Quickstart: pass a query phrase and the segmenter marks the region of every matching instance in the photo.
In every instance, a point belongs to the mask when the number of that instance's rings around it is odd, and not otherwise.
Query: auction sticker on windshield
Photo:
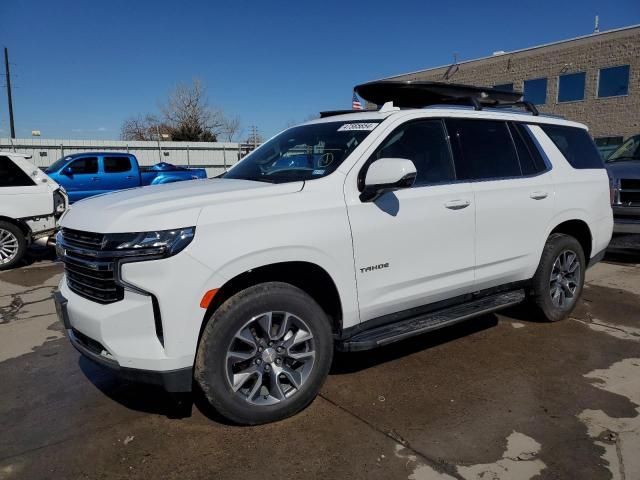
[[[370,131],[374,129],[379,123],[349,123],[341,126],[337,131]]]

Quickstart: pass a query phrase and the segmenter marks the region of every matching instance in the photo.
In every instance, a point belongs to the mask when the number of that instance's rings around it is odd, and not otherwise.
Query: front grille
[[[624,205],[640,205],[640,179],[620,179],[619,202]]]
[[[624,190],[640,190],[640,179],[621,179],[620,182],[620,188]]]
[[[63,259],[65,266],[65,271],[68,287],[75,293],[92,301],[103,304],[116,302],[124,298],[124,288],[115,282],[115,258],[98,255],[102,250],[104,235],[96,233],[79,231],[62,228],[62,239],[65,252]]]

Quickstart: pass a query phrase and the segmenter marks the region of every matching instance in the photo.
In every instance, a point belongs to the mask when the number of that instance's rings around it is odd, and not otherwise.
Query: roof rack
[[[356,110],[350,109],[348,110],[343,110],[321,111],[320,114],[320,118],[324,118],[333,116],[346,114],[353,113],[360,113],[364,111],[365,110]]]
[[[522,100],[522,92],[502,90],[490,87],[484,87],[429,81],[413,81],[381,80],[358,85],[354,89],[359,96],[373,104],[381,105],[391,100],[395,106],[408,108],[420,108],[436,104],[459,105],[471,105],[476,110],[481,110],[485,107],[523,107],[534,115],[539,115],[537,108],[530,102]]]

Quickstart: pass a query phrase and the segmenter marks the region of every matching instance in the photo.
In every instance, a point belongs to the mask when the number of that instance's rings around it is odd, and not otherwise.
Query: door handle
[[[545,199],[548,195],[548,193],[543,191],[535,191],[537,192],[532,192],[529,197],[535,200],[540,200]]]
[[[91,181],[98,181],[99,179],[99,177],[91,177]]]
[[[131,179],[135,178],[131,175],[129,175],[125,177],[127,178],[125,179]]]
[[[453,200],[445,203],[444,206],[449,209],[454,210],[459,210],[467,207],[472,203],[468,200]]]

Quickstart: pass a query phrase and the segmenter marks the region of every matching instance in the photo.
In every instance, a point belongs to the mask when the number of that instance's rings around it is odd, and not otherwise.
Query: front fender
[[[245,273],[250,270],[275,264],[290,262],[303,262],[313,264],[327,272],[333,281],[339,293],[343,315],[343,325],[347,327],[359,323],[355,278],[351,264],[343,266],[338,265],[336,261],[321,250],[308,246],[286,247],[276,247],[253,251],[228,261],[218,268],[207,283],[207,290],[222,287],[219,283],[222,278],[225,283],[241,274]]]

